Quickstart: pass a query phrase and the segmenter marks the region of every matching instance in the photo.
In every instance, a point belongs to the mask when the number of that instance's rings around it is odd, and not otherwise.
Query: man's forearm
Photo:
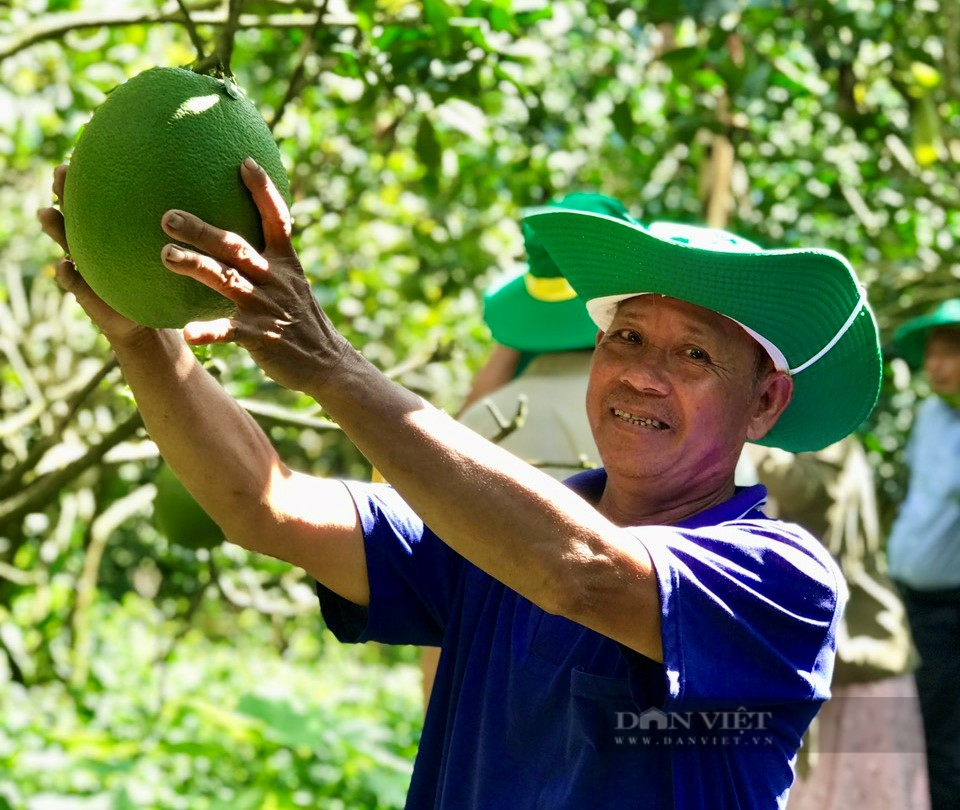
[[[201,505],[222,527],[227,537],[243,544],[251,526],[256,525],[256,514],[272,477],[282,468],[275,451],[261,429],[253,420],[200,365],[176,332],[167,330],[139,333],[134,340],[114,347],[126,379],[132,390],[149,435],[159,446],[163,456]]]
[[[550,610],[564,597],[564,566],[580,545],[611,528],[610,523],[568,488],[476,434],[404,388],[388,380],[363,359],[356,356],[329,377],[332,382],[310,392],[421,517],[449,545],[496,578]]]

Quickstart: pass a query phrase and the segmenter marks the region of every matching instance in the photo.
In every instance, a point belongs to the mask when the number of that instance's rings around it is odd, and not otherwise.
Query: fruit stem
[[[232,57],[234,38],[239,27],[240,13],[244,0],[229,0],[227,17],[219,32],[212,52],[205,56],[201,53],[198,59],[191,67],[194,72],[213,76],[217,78],[234,77],[230,65]]]

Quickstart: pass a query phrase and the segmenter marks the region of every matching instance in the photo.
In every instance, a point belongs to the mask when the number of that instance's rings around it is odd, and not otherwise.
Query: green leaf
[[[266,733],[279,744],[294,749],[303,748],[312,750],[325,749],[329,746],[330,737],[322,722],[322,718],[314,711],[299,708],[289,701],[249,693],[242,696],[236,710],[242,715],[262,721],[266,727]]]
[[[420,120],[418,127],[415,144],[415,150],[418,157],[428,171],[433,172],[440,168],[442,156],[442,148],[433,125],[428,116],[424,115]]]
[[[628,143],[632,140],[635,130],[635,126],[633,118],[632,109],[628,101],[622,101],[615,104],[612,116],[612,120],[617,133]]]
[[[452,10],[444,0],[422,0],[424,12],[424,16],[427,23],[433,30],[434,34],[442,39],[446,39],[448,45],[450,28],[449,19],[454,14]]]
[[[659,57],[661,61],[669,66],[677,78],[681,79],[694,69],[704,63],[707,53],[705,49],[697,46],[687,46],[668,50]]]

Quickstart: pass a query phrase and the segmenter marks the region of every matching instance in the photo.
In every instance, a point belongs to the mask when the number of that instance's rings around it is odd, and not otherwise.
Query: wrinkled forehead
[[[732,322],[715,311],[684,300],[663,295],[651,293],[627,296],[617,302],[611,311],[611,323],[624,318],[641,317],[654,310],[668,310],[671,316],[680,320],[688,327],[703,331],[725,332]]]
[[[778,348],[753,330],[734,319],[710,309],[679,299],[652,293],[642,293],[614,297],[603,303],[602,307],[590,307],[604,299],[596,299],[588,303],[588,309],[603,332],[620,322],[635,317],[642,317],[654,307],[663,306],[670,308],[672,316],[682,318],[686,328],[722,340],[735,340],[741,336],[747,338],[743,344],[754,350],[757,344],[768,354],[777,370],[788,370],[786,358]],[[601,319],[605,322],[606,326],[602,326]]]

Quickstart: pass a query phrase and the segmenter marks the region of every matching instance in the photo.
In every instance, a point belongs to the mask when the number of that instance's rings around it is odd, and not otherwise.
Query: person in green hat
[[[669,223],[639,224],[593,212],[547,207],[526,214],[525,221],[587,307],[598,329],[585,407],[604,466],[558,482],[388,379],[345,339],[312,295],[293,246],[289,212],[265,172],[246,160],[240,174],[260,210],[266,247],[261,252],[185,211],[167,211],[159,224],[181,247],[162,252],[167,269],[200,280],[236,304],[233,318],[187,325],[182,333],[142,328],[104,305],[65,258],[57,276],[109,339],[160,454],[232,541],[303,567],[316,579],[321,611],[341,641],[443,646],[407,799],[407,807],[466,810],[549,807],[784,808],[802,735],[829,694],[836,632],[844,601],[840,572],[817,540],[800,527],[770,519],[762,513],[763,487],[736,488],[733,474],[745,441],[767,442],[792,450],[821,448],[854,430],[876,403],[881,369],[876,323],[855,275],[843,257],[826,249],[768,250],[723,231]],[[241,344],[274,381],[314,398],[391,484],[316,478],[290,470],[252,419],[196,361],[189,346],[230,341]],[[40,213],[44,230],[67,249],[61,214],[53,207]]]
[[[495,344],[486,364],[476,376],[458,418],[464,424],[560,480],[585,467],[598,466],[599,458],[584,408],[589,367],[598,331],[584,304],[525,222],[521,222],[527,265],[525,271],[494,283],[484,294],[484,318]],[[547,206],[599,213],[629,221],[635,221],[622,203],[604,195],[578,191],[550,201]]]
[[[933,395],[921,402],[908,441],[905,458],[909,473],[908,489],[887,542],[888,567],[901,592],[921,662],[916,677],[926,744],[931,810],[953,810],[960,807],[960,297],[942,302],[931,312],[907,321],[894,333],[894,347],[914,371],[921,368]]]

